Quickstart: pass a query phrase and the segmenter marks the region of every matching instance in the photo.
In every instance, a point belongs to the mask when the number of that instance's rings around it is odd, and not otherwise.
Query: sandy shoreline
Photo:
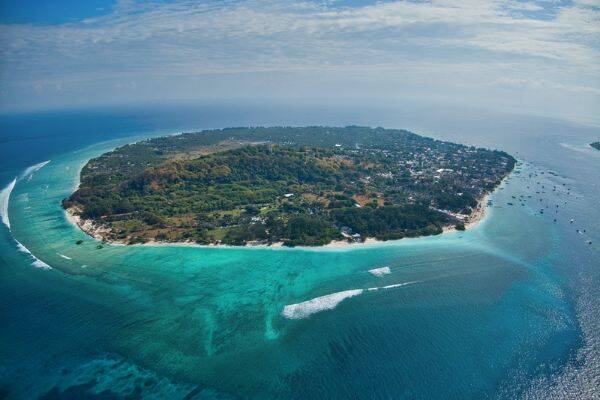
[[[94,239],[110,245],[125,246],[145,246],[156,247],[160,246],[183,247],[218,248],[227,248],[231,249],[250,248],[283,249],[293,249],[290,247],[285,247],[282,242],[277,242],[272,244],[256,243],[250,242],[243,246],[238,246],[219,244],[199,244],[195,242],[160,242],[152,240],[145,243],[139,243],[131,245],[125,242],[119,241],[106,241],[101,234],[109,231],[108,229],[100,226],[95,226],[91,220],[84,220],[78,215],[81,210],[73,208],[65,209],[65,217],[70,223],[81,230],[86,234]],[[500,188],[512,174],[511,170],[501,181],[495,189],[491,192],[486,193],[477,203],[476,207],[464,222],[465,230],[471,229],[478,225],[487,215],[488,204],[490,195]],[[415,237],[384,241],[369,237],[362,242],[351,242],[344,240],[333,241],[328,244],[321,246],[297,246],[292,248],[309,249],[340,249],[349,247],[354,248],[400,241],[402,240],[422,238],[428,236],[419,236]],[[442,235],[454,232],[459,232],[454,225],[449,225],[442,228]],[[78,189],[79,184],[77,184],[74,190]],[[427,235],[430,236],[440,236],[438,235]]]
[[[144,243],[130,245],[124,242],[118,241],[105,241],[101,234],[108,231],[106,228],[95,226],[91,220],[83,220],[76,214],[80,211],[71,208],[64,211],[67,220],[72,224],[94,239],[111,245],[128,246],[148,246],[152,247],[159,246],[191,247],[212,248],[265,248],[272,249],[285,248],[282,242],[277,242],[270,245],[262,243],[248,243],[244,246],[237,246],[218,244],[200,244],[193,242],[165,242],[151,241]],[[383,241],[368,237],[364,242],[350,242],[343,240],[333,241],[326,245],[320,246],[297,246],[294,248],[309,249],[338,249],[350,247],[359,247],[385,243],[409,239],[413,238],[407,238],[387,241]],[[487,213],[487,204],[491,193],[486,193],[483,198],[478,201],[477,205],[469,217],[465,222],[465,230],[471,229],[484,219]],[[457,231],[453,225],[443,227],[442,235],[448,233]],[[509,175],[500,183],[500,186]],[[417,238],[425,237],[427,236],[414,237]]]

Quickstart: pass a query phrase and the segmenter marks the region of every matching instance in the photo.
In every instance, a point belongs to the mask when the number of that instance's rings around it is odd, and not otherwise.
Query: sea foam
[[[300,319],[305,318],[313,314],[321,311],[334,309],[339,303],[348,298],[360,295],[363,291],[363,289],[355,289],[349,290],[314,298],[310,300],[296,304],[286,305],[283,310],[282,315],[287,318],[292,319]]]
[[[25,169],[25,171],[21,174],[20,179],[22,179],[29,176],[28,180],[30,180],[32,176],[33,173],[38,171],[50,162],[52,160],[46,160],[48,161],[41,162]]]
[[[344,300],[351,297],[357,296],[363,293],[364,289],[352,289],[314,298],[310,300],[285,306],[282,312],[283,316],[290,319],[300,319],[305,318],[313,314],[321,311],[334,309],[336,306]],[[401,283],[393,284],[380,287],[372,287],[365,290],[369,291],[373,291],[393,289],[422,282],[424,281],[411,281]]]
[[[388,285],[381,287],[374,287],[368,288],[368,291],[372,291],[383,290],[392,289],[422,282],[424,281],[409,281],[411,282],[406,282],[395,284]]]
[[[389,289],[396,288],[413,284],[418,283],[418,281],[414,281],[410,282],[406,282],[397,284],[393,284],[385,286],[384,286],[380,289]]]
[[[0,192],[0,216],[3,223],[10,229],[10,222],[8,212],[8,206],[11,193],[16,183],[17,179],[15,177],[11,183]]]
[[[369,270],[368,272],[374,275],[379,277],[391,273],[391,271],[389,267],[380,267],[382,268],[377,268]]]
[[[8,211],[8,207],[11,194],[13,190],[18,179],[22,179],[29,176],[30,178],[33,173],[38,171],[50,162],[52,160],[49,160],[36,164],[25,169],[23,173],[17,178],[16,178],[0,192],[0,217],[2,221],[9,229],[11,228],[10,223]]]
[[[27,254],[31,259],[32,261],[32,265],[37,268],[46,269],[51,269],[51,267],[47,264],[32,254],[30,250],[25,247],[22,243],[15,239],[16,244],[18,249],[23,253]]]
[[[31,178],[32,174],[38,171],[50,162],[50,160],[33,165],[27,168],[19,177],[14,179],[9,185],[0,192],[0,215],[2,222],[10,229],[11,229],[8,211],[10,196],[18,179],[22,179],[27,177]],[[34,256],[22,243],[15,239],[18,250],[28,255],[32,261],[32,265],[37,268],[47,269],[51,269],[51,267],[43,261]]]

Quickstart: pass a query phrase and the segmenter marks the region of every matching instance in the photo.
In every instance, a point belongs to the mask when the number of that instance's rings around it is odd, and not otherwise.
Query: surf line
[[[27,248],[21,243],[18,240],[14,239],[19,250],[20,251],[25,254],[30,258],[32,262],[31,265],[37,268],[46,269],[52,269],[48,264],[39,259]]]
[[[285,306],[282,312],[282,316],[289,319],[302,319],[319,312],[336,308],[340,303],[346,299],[360,295],[366,290],[363,289],[352,289],[318,297],[302,302]],[[421,281],[412,281],[401,283],[388,285],[381,287],[376,287],[368,288],[367,291],[387,290],[418,283]]]
[[[23,173],[21,175],[19,179],[22,179],[29,176],[28,180],[29,178],[30,180],[34,173],[38,171],[46,165],[52,161],[50,160],[46,160],[48,161],[41,162],[25,169]]]
[[[8,228],[10,230],[11,227],[8,212],[8,207],[10,196],[18,178],[14,178],[0,193],[0,217],[2,221]]]
[[[5,188],[0,191],[0,219],[12,234],[8,209],[11,194],[18,180],[21,180],[27,177],[31,177],[33,173],[38,171],[50,162],[52,160],[48,160],[34,165],[27,168],[24,171],[19,177],[13,179]],[[32,261],[32,265],[37,268],[48,269],[52,269],[49,265],[38,258],[28,249],[13,236],[13,238],[19,251],[26,254]]]

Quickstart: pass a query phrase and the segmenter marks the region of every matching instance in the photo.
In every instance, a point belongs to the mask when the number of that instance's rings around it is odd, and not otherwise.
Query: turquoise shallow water
[[[126,246],[103,246],[67,222],[58,203],[76,187],[79,168],[90,158],[133,139],[122,138],[50,156],[51,163],[17,180],[8,207],[11,229],[1,228],[0,333],[0,393],[9,398],[401,398],[412,399],[547,398],[564,395],[567,382],[573,393],[597,396],[597,299],[598,213],[598,157],[570,137],[550,140],[534,151],[525,144],[519,169],[493,196],[486,220],[467,232],[341,249],[259,249]],[[363,292],[304,318],[290,320],[282,315],[285,306],[359,288]],[[31,255],[18,251],[15,239],[51,269],[37,268]],[[375,276],[368,270],[388,266],[391,274]],[[314,311],[324,304],[323,299],[299,306]],[[522,204],[512,198],[531,194]]]

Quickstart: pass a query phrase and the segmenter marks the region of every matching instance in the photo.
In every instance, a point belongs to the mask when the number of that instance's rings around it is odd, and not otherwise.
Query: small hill
[[[297,245],[323,245],[338,239],[361,240],[372,237],[384,240],[441,233],[443,226],[462,225],[484,194],[491,190],[512,170],[515,160],[506,153],[481,149],[425,138],[406,131],[351,127],[343,128],[309,127],[305,128],[240,128],[192,133],[148,140],[125,146],[91,160],[82,170],[80,187],[62,204],[94,228],[91,233],[105,240],[132,243],[154,241],[241,245],[251,243]]]

